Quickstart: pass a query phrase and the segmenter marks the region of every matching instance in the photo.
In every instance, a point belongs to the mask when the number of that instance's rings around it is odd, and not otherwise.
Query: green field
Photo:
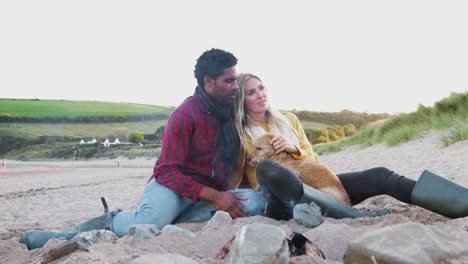
[[[31,138],[42,136],[61,136],[82,137],[86,138],[93,137],[109,137],[116,128],[128,128],[129,132],[139,131],[148,134],[153,134],[156,130],[158,128],[166,122],[166,120],[157,120],[155,121],[137,122],[115,123],[87,124],[40,124],[18,123],[0,123],[0,136],[11,136]]]
[[[95,101],[79,101],[57,100],[18,99],[0,99],[0,114],[9,114],[15,117],[67,117],[90,116],[118,116],[141,115],[160,113],[169,115],[172,112],[173,108],[160,106],[129,103],[103,102]]]

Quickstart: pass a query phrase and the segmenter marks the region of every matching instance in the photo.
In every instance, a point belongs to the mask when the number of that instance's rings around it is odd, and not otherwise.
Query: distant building
[[[84,141],[86,140],[81,139],[79,144],[81,145],[84,144],[93,144],[97,143],[97,141],[94,137],[93,139],[89,141]]]
[[[102,140],[104,139],[100,138],[102,139],[99,139],[105,147],[109,147],[111,145],[115,145],[122,144],[120,140],[117,138],[106,138],[103,143]],[[81,139],[79,143],[80,145],[87,144],[94,144],[98,142],[94,137],[93,139],[88,141],[85,139],[86,140]]]
[[[103,143],[105,147],[107,147],[111,145],[116,145],[120,144],[120,142],[118,138],[117,139],[116,137],[112,143],[112,137],[110,141],[107,137]]]

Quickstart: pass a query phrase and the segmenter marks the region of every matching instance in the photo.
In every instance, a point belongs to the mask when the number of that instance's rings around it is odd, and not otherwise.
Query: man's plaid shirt
[[[219,136],[221,125],[220,121],[206,111],[198,95],[193,95],[185,100],[182,104],[175,109],[169,118],[163,134],[161,151],[155,165],[153,174],[150,180],[155,179],[158,183],[167,187],[186,197],[197,200],[204,185],[211,187],[217,190],[224,191],[227,189],[227,176],[224,172],[224,167],[221,147]]]

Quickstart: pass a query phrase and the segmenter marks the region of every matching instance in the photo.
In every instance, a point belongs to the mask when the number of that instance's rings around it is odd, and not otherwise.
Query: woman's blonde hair
[[[245,106],[245,83],[251,78],[255,78],[263,83],[259,77],[249,73],[243,73],[238,76],[237,83],[239,88],[239,92],[235,104],[235,123],[241,142],[241,147],[247,150],[248,148],[248,142],[245,135],[249,135],[253,142],[256,138],[264,133],[264,131],[260,124],[256,124],[250,116]],[[281,113],[277,110],[273,109],[268,100],[268,107],[265,116],[268,125],[271,132],[275,134],[280,135],[291,141],[294,145],[299,146],[298,137],[298,133],[291,124],[289,120]]]

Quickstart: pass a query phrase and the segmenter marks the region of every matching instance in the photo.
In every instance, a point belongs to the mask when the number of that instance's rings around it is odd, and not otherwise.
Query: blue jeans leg
[[[180,216],[175,219],[174,223],[199,222],[204,222],[210,220],[212,215],[216,210],[213,205],[207,202],[195,202],[192,206],[187,208]],[[245,200],[239,200],[246,210],[249,212],[250,216],[257,215],[264,210],[265,206],[265,201],[263,197],[257,191],[250,189],[239,189],[230,191],[236,193],[249,199]]]
[[[184,210],[197,202],[182,196],[170,189],[152,180],[147,185],[138,204],[137,210],[131,210],[123,211],[114,216],[112,226],[113,232],[120,237],[128,234],[128,226],[135,224],[155,224],[160,229],[169,224]]]

